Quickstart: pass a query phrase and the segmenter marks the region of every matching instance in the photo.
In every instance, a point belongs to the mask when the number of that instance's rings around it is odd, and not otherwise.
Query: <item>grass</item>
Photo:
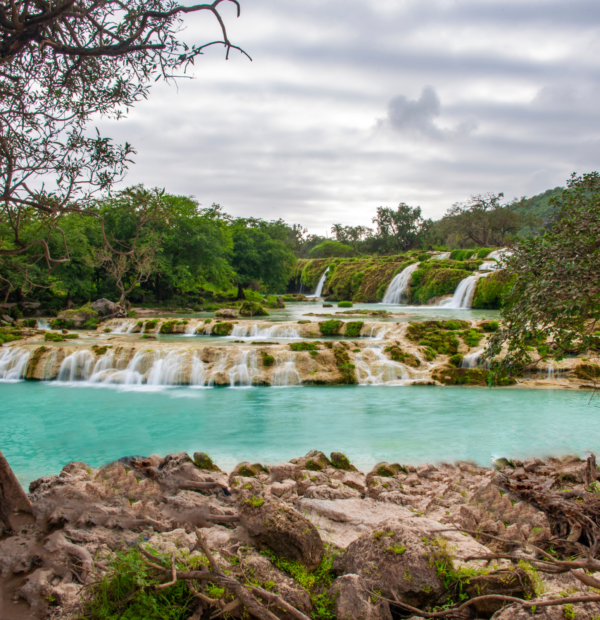
[[[318,349],[317,345],[321,343],[316,343],[311,342],[301,341],[302,342],[290,343],[289,345],[292,351],[314,351]]]
[[[353,307],[353,303],[350,301],[341,301],[338,303],[338,307],[343,308],[349,308]]]
[[[320,331],[323,336],[329,336],[338,335],[343,324],[343,321],[339,320],[327,320],[329,321],[320,322],[319,327]]]
[[[349,337],[359,337],[362,329],[364,325],[364,321],[352,321],[346,323],[345,328],[345,335]]]

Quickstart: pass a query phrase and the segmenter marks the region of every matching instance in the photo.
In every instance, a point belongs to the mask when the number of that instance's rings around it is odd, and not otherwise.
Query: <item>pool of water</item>
[[[488,466],[491,458],[506,455],[516,458],[547,455],[580,454],[600,448],[600,427],[588,422],[598,412],[589,402],[589,394],[575,391],[441,387],[365,387],[357,386],[278,388],[153,389],[147,386],[129,390],[101,387],[70,387],[49,383],[24,382],[0,385],[0,448],[24,485],[41,476],[57,473],[69,461],[84,461],[95,467],[125,455],[193,451],[207,451],[222,468],[229,469],[242,460],[271,463],[303,455],[311,449],[343,451],[363,470],[382,460],[410,463],[435,462],[469,459]]]

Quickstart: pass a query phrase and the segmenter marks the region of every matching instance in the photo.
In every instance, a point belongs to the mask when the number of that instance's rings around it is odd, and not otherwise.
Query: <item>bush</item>
[[[497,321],[488,321],[483,323],[482,324],[481,322],[480,327],[484,332],[489,333],[496,332],[499,328],[499,322]]]
[[[460,368],[462,364],[463,359],[464,359],[462,354],[456,354],[452,356],[451,355],[449,362],[454,366],[458,368]]]
[[[251,317],[258,316],[269,316],[268,311],[262,307],[260,303],[253,302],[249,301],[245,301],[241,306],[239,312],[241,316]]]
[[[417,255],[417,260],[421,262],[424,261],[428,260],[430,258],[429,254],[425,253],[424,253]]]
[[[265,352],[261,352],[263,366],[268,367],[269,367],[273,366],[275,362],[275,358]]]
[[[482,259],[486,257],[493,250],[490,248],[480,248],[477,252],[477,257],[478,259]]]
[[[331,240],[327,240],[311,249],[309,253],[309,257],[314,259],[319,258],[346,257],[352,256],[354,254],[354,250],[350,246]]]
[[[477,251],[473,249],[468,250],[454,250],[451,252],[450,259],[459,261],[466,260],[472,257]]]
[[[353,307],[353,303],[350,301],[341,301],[336,305],[341,308],[349,308]]]
[[[329,321],[320,322],[319,327],[320,331],[323,336],[329,336],[338,335],[341,328],[344,322],[340,320],[327,320]]]
[[[500,309],[503,304],[503,300],[505,296],[511,290],[516,276],[510,276],[506,270],[499,270],[479,279],[475,291],[472,305],[474,309]]]
[[[354,321],[345,323],[345,334],[346,336],[355,338],[360,336],[360,333],[364,325],[364,321]]]

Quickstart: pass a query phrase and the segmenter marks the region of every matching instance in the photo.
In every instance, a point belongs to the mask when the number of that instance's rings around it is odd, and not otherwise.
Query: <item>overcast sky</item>
[[[216,201],[234,216],[254,216],[303,224],[311,232],[325,234],[333,223],[369,225],[377,206],[420,205],[427,217],[440,218],[449,206],[479,192],[504,192],[507,197],[532,195],[564,183],[569,174],[600,169],[600,1],[592,0],[241,0],[242,15],[236,20],[233,6],[222,10],[232,39],[252,56],[252,62],[236,53],[226,62],[222,51],[215,49],[197,61],[193,80],[181,80],[177,86],[156,85],[147,100],[137,105],[125,121],[100,123],[101,130],[118,141],[130,141],[138,151],[125,183],[165,187],[169,192],[195,196],[205,207]],[[184,41],[195,44],[215,37],[214,25],[208,17],[187,16]]]

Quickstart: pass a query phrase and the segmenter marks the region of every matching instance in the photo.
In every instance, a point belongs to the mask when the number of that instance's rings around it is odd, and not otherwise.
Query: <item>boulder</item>
[[[367,474],[367,478],[370,478],[374,476],[388,477],[392,477],[400,473],[402,473],[406,470],[399,463],[390,464],[386,462],[380,462]]]
[[[285,304],[282,297],[280,296],[278,297],[277,298],[277,307],[280,309],[285,308]]]
[[[275,554],[289,560],[301,562],[310,569],[316,568],[322,560],[324,553],[324,546],[318,531],[312,523],[298,512],[276,498],[265,500],[252,495],[248,492],[243,492],[239,494],[241,500],[240,519],[241,523],[252,537],[262,546],[270,548]]]
[[[193,460],[195,465],[199,468],[203,470],[210,471],[221,471],[219,467],[215,465],[211,458],[208,454],[201,452],[195,452],[193,455]]]
[[[248,301],[245,301],[240,308],[239,312],[240,316],[250,317],[259,316],[267,316],[270,314],[268,312],[260,303]]]
[[[110,301],[104,298],[95,301],[90,304],[91,308],[99,315],[104,317],[109,316],[125,316],[126,314],[125,310],[120,306],[116,303]]]
[[[251,464],[248,462],[243,462],[238,464],[230,474],[230,479],[234,476],[247,477],[252,478],[257,476],[263,474],[269,473],[265,467],[259,463]]]
[[[477,576],[469,579],[465,589],[470,598],[494,594],[524,599],[533,598],[536,594],[530,576],[521,568]],[[506,604],[501,601],[489,600],[473,603],[478,617],[489,618]]]
[[[353,472],[358,471],[356,467],[350,463],[349,459],[344,453],[338,452],[332,452],[330,456],[331,463],[336,469],[340,469]]]
[[[357,498],[361,496],[360,492],[350,487],[343,484],[331,485],[309,486],[304,493],[304,497],[311,499],[334,500],[340,500],[352,498]]]
[[[99,314],[89,305],[76,309],[63,310],[52,322],[51,325],[53,329],[57,329],[66,328],[70,329],[91,328],[95,328],[98,323]]]
[[[234,319],[238,318],[237,314],[236,314],[235,310],[227,308],[219,310],[215,314],[215,316],[218,317],[230,319]]]
[[[444,586],[437,573],[434,563],[430,561],[431,548],[425,544],[418,532],[406,525],[403,521],[392,519],[379,524],[377,530],[365,534],[350,544],[345,554],[337,556],[333,568],[337,575],[359,574],[370,591],[380,591],[387,598],[398,597],[399,600],[415,607],[419,607],[440,601],[444,593]]]
[[[313,471],[321,471],[332,466],[331,462],[322,451],[315,450],[311,450],[303,457],[296,459],[292,459],[291,463],[298,465],[301,469]]]
[[[346,620],[377,620],[386,618],[386,615],[381,613],[380,607],[372,604],[370,596],[367,591],[367,587],[364,581],[359,575],[353,574],[349,574],[340,577],[335,580],[328,593],[329,598],[335,601],[334,606],[334,617]]]
[[[271,478],[271,482],[282,482],[288,479],[294,479],[296,476],[298,470],[297,466],[291,463],[278,463],[269,467],[269,471]]]

